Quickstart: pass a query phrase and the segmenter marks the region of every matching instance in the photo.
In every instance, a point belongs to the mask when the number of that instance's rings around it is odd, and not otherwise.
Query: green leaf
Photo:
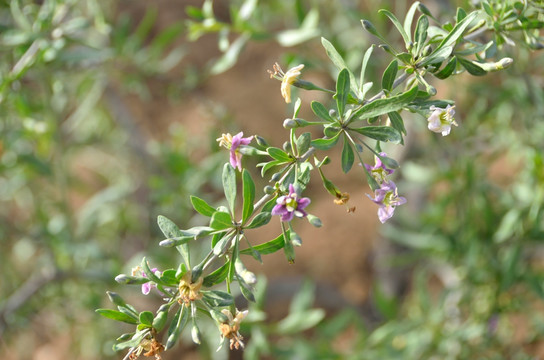
[[[170,269],[163,271],[163,272],[160,276],[161,283],[162,283],[168,286],[176,286],[179,281],[179,280],[176,275],[177,270],[171,269]]]
[[[387,10],[383,9],[379,10],[379,13],[384,14],[390,19],[393,24],[397,29],[401,35],[404,41],[406,46],[408,46],[409,42],[411,41],[410,38],[399,21],[392,13]]]
[[[242,174],[243,182],[243,211],[242,222],[245,222],[252,215],[254,208],[254,204],[253,204],[255,196],[255,185],[248,171],[244,169]]]
[[[145,257],[142,259],[141,266],[146,276],[149,280],[158,284],[162,284],[162,282],[158,276],[150,269],[147,261]]]
[[[291,162],[293,159],[285,152],[281,149],[274,147],[268,147],[266,150],[269,155],[273,158],[279,161],[284,162]]]
[[[222,282],[226,279],[229,270],[230,262],[226,262],[225,264],[208,275],[203,279],[203,286],[206,287],[211,287]]]
[[[317,8],[313,8],[308,12],[303,21],[298,28],[294,29],[285,30],[281,32],[276,35],[276,39],[281,46],[287,47],[294,46],[307,41],[319,35],[320,31],[318,28],[319,16],[319,12]]]
[[[276,166],[283,164],[284,162],[276,160],[273,160],[273,161],[261,163],[257,164],[257,167],[262,167],[261,171],[261,175],[263,178],[267,171]]]
[[[270,221],[271,217],[271,213],[269,212],[262,212],[258,214],[257,214],[248,225],[244,226],[245,229],[252,229],[260,227],[265,225]]]
[[[382,78],[382,88],[388,91],[391,91],[393,86],[394,81],[396,77],[398,70],[398,63],[396,59],[394,59],[389,65],[384,72]]]
[[[467,15],[465,10],[459,7],[458,9],[457,7],[456,20],[458,22],[459,22],[464,19]]]
[[[168,238],[172,239],[175,238],[181,238],[185,236],[180,229],[173,222],[167,218],[159,214],[157,221],[159,227],[167,239]],[[186,264],[190,268],[190,255],[187,244],[183,244],[176,247],[183,257]]]
[[[339,72],[337,79],[336,88],[336,94],[333,96],[336,100],[338,110],[341,117],[343,116],[345,107],[349,93],[350,88],[350,84],[349,73],[346,67]]]
[[[170,304],[163,304],[159,309],[155,317],[153,318],[152,327],[158,332],[162,331],[165,325],[168,318],[168,313],[170,308]]]
[[[370,138],[380,141],[386,142],[389,141],[393,143],[400,143],[402,139],[401,133],[397,130],[391,127],[385,126],[367,126],[360,128],[350,129]]]
[[[238,59],[238,56],[248,40],[250,39],[250,35],[247,33],[243,33],[233,42],[223,56],[214,62],[209,71],[212,75],[216,75],[221,73],[229,69],[235,65]]]
[[[436,50],[427,57],[423,58],[422,61],[418,63],[418,66],[424,66],[435,63],[440,63],[447,59],[452,53],[453,49],[453,46],[448,46],[443,48],[439,49]]]
[[[216,209],[215,209],[202,199],[196,196],[191,196],[190,198],[193,208],[199,213],[205,216],[210,217],[215,213]]]
[[[360,79],[358,90],[358,96],[362,99],[364,98],[366,91],[364,91],[365,80],[365,76],[368,63],[369,60],[375,46],[376,45],[371,45],[366,51],[364,55],[361,68]]]
[[[139,314],[139,319],[141,324],[147,325],[150,327],[152,326],[154,317],[153,315],[154,314],[149,311],[144,311]]]
[[[137,323],[138,325],[138,319],[134,317],[119,311],[108,309],[98,309],[94,311],[107,318],[118,321],[136,325]]]
[[[391,112],[387,114],[391,122],[391,126],[395,129],[401,133],[405,135],[407,134],[402,117],[400,115],[398,112]]]
[[[177,342],[181,333],[187,322],[188,318],[188,310],[185,306],[181,306],[174,317],[168,330],[168,335],[165,350],[171,349]]]
[[[237,190],[236,185],[236,175],[235,170],[228,162],[224,166],[222,176],[222,182],[224,190],[225,197],[226,197],[230,213],[234,216],[234,211],[236,199]]]
[[[315,115],[322,119],[332,123],[336,121],[329,115],[329,111],[327,109],[324,105],[317,101],[312,101],[311,104],[311,108]]]
[[[487,74],[487,73],[483,68],[479,66],[474,62],[461,57],[457,57],[458,60],[462,67],[463,66],[471,75],[478,76],[482,76]]]
[[[322,45],[325,49],[328,56],[335,66],[340,70],[346,69],[349,75],[350,81],[351,90],[356,93],[357,91],[356,80],[354,75],[349,69],[349,68],[344,60],[333,45],[326,39],[322,37],[321,39]]]
[[[210,227],[216,230],[222,230],[227,229],[233,227],[233,221],[230,214],[225,212],[217,211],[216,211],[213,215],[210,222]]]
[[[421,51],[424,47],[427,36],[427,32],[429,25],[429,21],[426,15],[422,15],[419,19],[417,25],[415,33],[415,40],[417,45],[415,54],[419,55]]]
[[[408,91],[392,97],[381,99],[376,100],[365,105],[360,109],[353,114],[352,119],[356,119],[358,120],[371,118],[391,112],[400,110],[410,103],[417,96],[418,90],[417,84]]]
[[[273,253],[283,248],[285,243],[283,234],[280,234],[278,237],[265,243],[260,244],[252,247],[252,248],[260,253],[260,254],[265,255]],[[247,249],[240,250],[240,254],[251,255],[253,249],[249,248]]]
[[[302,134],[297,138],[296,143],[297,150],[299,155],[306,153],[309,149],[311,142],[311,134],[308,132]]]
[[[303,312],[299,312],[291,313],[277,324],[277,329],[278,333],[287,335],[291,334],[295,334],[314,327],[325,318],[325,311],[322,309],[311,309]]]
[[[464,18],[461,22],[457,23],[450,33],[446,36],[435,50],[433,54],[445,48],[453,46],[462,35],[466,29],[471,23],[480,13],[477,11],[473,11]]]
[[[348,173],[349,171],[352,167],[354,162],[354,153],[352,148],[349,142],[347,135],[344,135],[344,143],[341,156],[341,163],[342,169],[344,173]]]
[[[119,351],[128,348],[137,347],[148,332],[149,331],[140,331],[135,334],[134,334],[130,340],[119,343],[113,345],[113,350],[115,351]]]
[[[416,11],[420,3],[421,2],[417,1],[412,4],[412,5],[408,11],[404,21],[404,25],[403,26],[405,31],[409,38],[411,38],[412,24],[415,14]]]
[[[380,312],[385,318],[389,320],[393,320],[397,316],[398,310],[398,305],[395,297],[388,297],[383,291],[379,283],[375,283],[377,284],[373,288],[372,295],[374,303]]]
[[[457,60],[455,56],[449,60],[449,61],[446,65],[446,66],[436,73],[432,74],[436,77],[440,79],[445,79],[452,75],[456,68],[457,64]]]
[[[323,138],[312,140],[311,144],[314,147],[321,150],[327,150],[333,147],[338,142],[340,133],[339,131],[333,138]]]
[[[208,291],[201,291],[203,298],[210,306],[215,307],[226,307],[231,305],[234,303],[234,299],[232,295],[226,292],[217,290],[212,290]]]

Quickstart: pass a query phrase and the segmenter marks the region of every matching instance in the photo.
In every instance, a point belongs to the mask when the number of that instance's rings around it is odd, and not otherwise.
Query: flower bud
[[[254,139],[256,140],[257,144],[263,147],[269,147],[269,145],[265,139],[258,135],[255,135]]]
[[[414,45],[415,44],[411,41],[409,41],[406,45],[406,49],[409,51],[411,51]]]
[[[289,119],[285,119],[283,123],[283,127],[286,129],[291,129],[299,127],[294,119],[287,118]]]
[[[266,186],[265,186],[263,191],[265,192],[263,193],[270,195],[274,193],[276,191],[275,188],[269,185],[268,185]]]
[[[337,117],[337,113],[336,110],[332,109],[330,109],[329,112],[329,116],[333,118],[336,118]]]
[[[291,152],[292,148],[291,143],[289,141],[285,141],[287,142],[284,142],[283,146],[282,146],[284,151],[287,152]]]
[[[290,236],[290,240],[292,245],[295,246],[301,246],[302,244],[302,240],[300,236],[294,232],[291,231]]]
[[[201,334],[199,329],[195,322],[193,320],[193,325],[191,331],[191,336],[194,343],[200,345],[201,343]]]
[[[421,3],[419,3],[418,8],[419,11],[424,14],[430,17],[433,17],[430,11],[426,6]]]
[[[276,172],[278,173],[274,173],[271,177],[272,182],[273,181],[277,181],[281,179],[282,173],[280,172]]]
[[[366,20],[362,19],[364,20],[361,20],[362,25],[365,30],[374,35],[380,37],[378,32],[374,26],[370,21]]]
[[[428,45],[423,49],[422,56],[424,56],[424,57],[428,56],[432,53],[433,49],[431,45],[430,44]]]
[[[149,279],[142,277],[131,276],[124,274],[120,274],[115,277],[115,281],[119,283],[120,284],[124,284],[137,285],[145,283],[150,281]]]
[[[317,216],[310,214],[308,214],[307,217],[308,220],[311,225],[318,228],[322,226],[322,222],[321,221]]]
[[[122,307],[127,305],[125,301],[123,300],[121,296],[120,296],[116,293],[115,292],[107,291],[107,295],[112,303],[118,306],[120,306]]]

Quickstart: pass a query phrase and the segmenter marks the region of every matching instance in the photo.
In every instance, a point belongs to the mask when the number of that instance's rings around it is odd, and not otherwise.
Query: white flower
[[[458,126],[454,119],[455,109],[454,111],[455,106],[448,105],[445,109],[434,107],[436,106],[431,106],[430,109],[432,112],[428,119],[428,129],[434,132],[443,134],[441,136],[446,136],[451,132],[451,125]]]

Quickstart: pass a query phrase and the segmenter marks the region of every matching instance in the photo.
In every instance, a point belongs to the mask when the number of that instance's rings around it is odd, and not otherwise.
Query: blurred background
[[[279,94],[279,84],[266,73],[276,61],[285,69],[304,62],[304,79],[330,88],[336,73],[320,43],[321,36],[331,41],[353,69],[359,68],[365,51],[375,40],[362,30],[360,19],[369,19],[393,41],[401,40],[378,10],[385,7],[402,19],[412,1],[240,0],[223,1],[123,0],[8,0],[0,3],[0,341],[0,351],[6,359],[123,359],[110,349],[116,337],[128,328],[95,314],[95,308],[110,307],[105,290],[118,292],[142,310],[154,308],[159,299],[141,296],[139,287],[120,287],[113,278],[139,264],[144,253],[157,268],[177,267],[178,254],[157,246],[162,238],[155,219],[163,214],[182,227],[196,222],[188,196],[197,195],[216,205],[221,204],[220,170],[228,155],[219,149],[215,139],[225,132],[261,135],[280,148],[287,135],[281,124],[291,111]],[[534,359],[544,358],[544,91],[544,56],[521,45],[498,48],[497,58],[508,56],[516,60],[510,69],[478,78],[465,74],[435,84],[439,97],[455,100],[458,126],[445,138],[426,130],[426,120],[417,114],[406,114],[406,146],[384,149],[402,164],[395,181],[409,202],[397,209],[394,221],[378,226],[377,207],[364,195],[370,191],[360,171],[340,176],[337,153],[326,172],[340,189],[350,193],[354,214],[335,204],[317,180],[309,191],[312,198],[310,211],[322,219],[324,226],[318,230],[302,222],[298,231],[304,242],[291,266],[280,252],[263,258],[264,264],[248,261],[251,270],[266,276],[259,303],[249,308],[257,315],[241,329],[249,347],[242,353],[215,352],[219,341],[218,330],[211,325],[200,348],[186,339],[164,359]],[[437,18],[452,21],[457,5],[470,9],[469,1],[425,1]],[[377,48],[369,65],[377,83],[391,58]],[[311,119],[310,100],[326,101],[320,93],[304,92],[302,118]],[[257,244],[276,236],[279,228],[269,227],[260,234]],[[288,324],[294,313],[308,314],[308,323]]]

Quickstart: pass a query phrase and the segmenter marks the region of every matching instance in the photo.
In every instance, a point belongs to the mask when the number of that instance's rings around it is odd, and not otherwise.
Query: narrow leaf
[[[278,237],[265,243],[260,244],[252,247],[257,251],[263,255],[271,254],[283,248],[285,243],[283,234],[280,234]],[[242,254],[251,255],[252,249],[248,248],[249,249],[244,249],[239,252]]]
[[[244,222],[252,215],[254,208],[254,204],[253,204],[255,196],[255,185],[248,171],[244,169],[242,174],[243,182],[243,212],[242,221]]]
[[[402,137],[399,131],[391,127],[385,126],[368,126],[354,129],[349,129],[359,133],[363,135],[379,141],[387,142],[388,141],[395,143],[401,143]]]
[[[199,213],[205,216],[210,217],[211,217],[216,210],[205,201],[204,200],[200,198],[195,196],[191,196],[190,200],[194,209]]]
[[[412,5],[408,11],[404,21],[404,25],[403,26],[405,31],[409,38],[411,38],[412,24],[415,14],[416,11],[419,5],[419,1],[415,1]]]
[[[107,318],[114,320],[131,324],[138,324],[138,319],[119,311],[108,309],[98,309],[94,311]]]
[[[378,12],[384,14],[388,17],[399,32],[404,40],[406,47],[411,40],[410,39],[410,38],[397,18],[396,18],[394,14],[393,14],[387,10],[383,9],[382,9]]]
[[[340,116],[343,116],[345,107],[349,93],[350,87],[350,81],[348,72],[347,68],[343,68],[338,75],[336,87],[336,94],[333,96],[336,100],[337,106]]]
[[[321,38],[322,45],[325,49],[328,56],[335,66],[340,70],[347,69],[350,79],[350,84],[352,91],[356,92],[357,90],[356,84],[356,80],[354,75],[349,69],[346,63],[342,57],[338,52],[334,46],[325,38]]]
[[[438,78],[441,79],[445,79],[452,75],[455,70],[457,65],[457,61],[455,56],[450,59],[450,61],[441,70],[434,74],[433,75]]]
[[[323,150],[327,150],[334,146],[338,142],[340,133],[338,133],[332,138],[322,138],[314,140],[311,142],[312,146],[318,149]]]
[[[281,149],[274,147],[268,147],[267,150],[268,154],[273,158],[279,161],[286,162],[291,162],[293,159],[285,152]]]
[[[382,77],[382,88],[386,90],[391,91],[393,86],[394,81],[396,77],[398,70],[398,63],[396,59],[394,59],[389,65],[384,72],[383,76]]]
[[[169,350],[176,344],[179,337],[188,320],[188,311],[185,306],[181,306],[178,310],[168,330],[168,336],[165,348],[165,350]]]
[[[329,122],[335,122],[335,120],[329,115],[329,111],[327,109],[324,105],[317,101],[312,101],[311,106],[312,110],[316,116],[317,115],[320,118]]]
[[[418,91],[417,84],[408,91],[395,96],[389,97],[390,98],[379,99],[365,105],[360,109],[354,113],[352,119],[358,120],[371,118],[391,112],[400,110],[414,100],[417,95]]]
[[[246,229],[251,229],[260,227],[265,225],[270,221],[271,217],[271,213],[269,212],[261,212],[255,216],[249,224],[244,227]]]
[[[217,211],[213,214],[213,215],[210,222],[210,227],[216,230],[223,230],[232,227],[233,225],[232,219],[230,214],[225,212]]]
[[[461,57],[457,57],[458,60],[461,65],[466,69],[469,74],[476,76],[482,76],[487,74],[488,73],[474,62]]]
[[[222,176],[222,180],[224,191],[225,197],[226,197],[230,213],[234,216],[234,211],[237,191],[236,186],[236,174],[234,169],[228,162],[224,166]]]
[[[354,153],[352,148],[349,142],[347,135],[344,135],[344,143],[341,156],[341,163],[342,169],[344,173],[348,173],[349,171],[352,167],[354,162]]]

